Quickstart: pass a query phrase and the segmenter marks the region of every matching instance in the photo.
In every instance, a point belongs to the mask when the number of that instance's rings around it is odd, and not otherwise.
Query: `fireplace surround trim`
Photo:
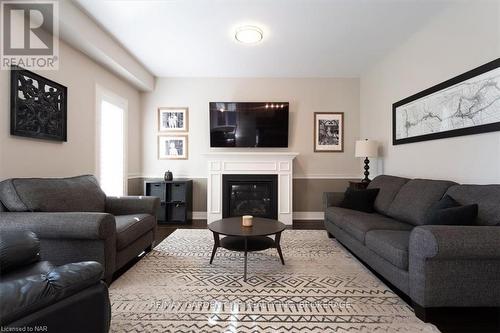
[[[292,225],[293,181],[293,159],[299,154],[292,152],[213,152],[203,155],[206,157],[208,169],[207,186],[207,217],[208,223],[221,219],[223,215],[222,198],[223,193],[222,174],[247,174],[251,175],[268,174],[274,174],[278,176],[278,220],[288,225]]]

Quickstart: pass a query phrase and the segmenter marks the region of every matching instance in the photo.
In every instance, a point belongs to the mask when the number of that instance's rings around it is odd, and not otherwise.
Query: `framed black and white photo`
[[[158,110],[158,132],[184,132],[188,131],[188,108],[180,107],[176,108],[172,107],[159,107]]]
[[[10,131],[11,135],[40,139],[59,141],[67,141],[67,88],[60,84],[27,70],[17,66],[13,66],[11,73],[11,102]]]
[[[188,159],[188,139],[187,135],[159,135],[158,138],[158,159]]]
[[[314,152],[343,152],[344,122],[344,112],[314,112]]]
[[[393,145],[482,133],[500,130],[500,58],[411,96],[393,104]]]

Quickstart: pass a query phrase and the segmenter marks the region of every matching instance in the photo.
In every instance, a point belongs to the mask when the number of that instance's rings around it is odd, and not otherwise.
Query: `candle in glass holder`
[[[251,215],[246,215],[242,216],[242,226],[247,227],[251,227],[253,224],[253,216]]]

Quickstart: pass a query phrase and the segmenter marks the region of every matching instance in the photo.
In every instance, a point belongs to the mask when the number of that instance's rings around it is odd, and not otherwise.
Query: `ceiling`
[[[363,71],[397,45],[403,42],[422,27],[434,15],[448,6],[453,1],[433,0],[195,0],[118,1],[76,0],[80,7],[113,36],[152,73],[159,77],[359,77]],[[234,31],[238,26],[247,24],[258,25],[264,32],[264,40],[256,45],[241,45],[234,40]]]

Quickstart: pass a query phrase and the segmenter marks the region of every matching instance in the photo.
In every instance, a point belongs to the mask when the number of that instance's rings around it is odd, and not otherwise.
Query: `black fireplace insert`
[[[228,174],[223,176],[223,218],[246,215],[252,215],[258,217],[277,219],[278,215],[278,182],[277,175],[248,175]]]

